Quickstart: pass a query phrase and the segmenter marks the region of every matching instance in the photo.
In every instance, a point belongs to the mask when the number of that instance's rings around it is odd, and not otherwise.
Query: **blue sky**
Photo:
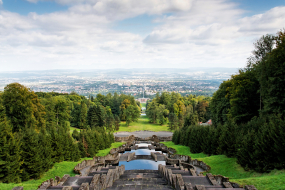
[[[66,69],[127,68],[149,68],[153,67],[174,68],[209,67],[242,67],[246,65],[246,60],[253,48],[253,42],[266,33],[274,34],[285,26],[285,0],[213,0],[98,0],[0,0],[0,68],[5,71],[26,70]]]

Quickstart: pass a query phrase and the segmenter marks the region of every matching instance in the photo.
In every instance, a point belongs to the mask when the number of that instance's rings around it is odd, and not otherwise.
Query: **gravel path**
[[[143,138],[152,137],[154,135],[161,137],[168,137],[173,135],[173,133],[171,132],[162,131],[158,132],[148,131],[136,131],[134,132],[120,132],[114,133],[114,136],[119,137],[125,137],[133,135],[136,137]]]

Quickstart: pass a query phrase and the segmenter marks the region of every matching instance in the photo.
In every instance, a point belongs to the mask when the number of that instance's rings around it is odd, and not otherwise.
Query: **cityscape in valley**
[[[47,92],[68,93],[75,92],[81,95],[87,96],[94,96],[99,93],[105,95],[109,93],[130,94],[137,98],[146,97],[152,98],[157,92],[178,92],[184,95],[192,94],[210,96],[219,88],[220,83],[225,80],[229,79],[232,75],[237,73],[239,69],[231,68],[196,68],[192,69],[119,69],[84,71],[79,70],[79,71],[72,70],[66,71],[61,70],[49,71],[35,71],[0,73],[0,91],[3,91],[5,86],[10,83],[18,82],[28,87],[36,92]]]

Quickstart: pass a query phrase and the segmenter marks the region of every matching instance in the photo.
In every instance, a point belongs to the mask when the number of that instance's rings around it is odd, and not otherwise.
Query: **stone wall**
[[[70,176],[66,174],[67,175],[65,175],[61,178],[57,176],[56,175],[55,179],[52,178],[43,182],[39,187],[38,185],[38,190],[45,190],[50,187],[53,186],[61,186]]]
[[[154,135],[150,137],[142,138],[138,137],[134,137],[134,135],[130,135],[132,136],[122,137],[116,137],[115,135],[115,142],[126,142],[130,141],[132,142],[133,140],[140,141],[152,141],[157,143],[167,141],[172,141],[172,136],[165,137],[161,137]]]
[[[196,159],[194,160],[190,160],[188,163],[195,166],[198,166],[207,172],[209,172],[211,169],[211,167],[205,163]]]

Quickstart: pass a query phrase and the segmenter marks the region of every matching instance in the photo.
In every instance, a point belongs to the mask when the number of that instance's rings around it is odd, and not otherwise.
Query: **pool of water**
[[[153,170],[158,170],[158,165],[160,164],[164,165],[166,164],[165,161],[159,161],[155,162],[154,160],[133,160],[128,162],[124,161],[120,161],[118,166],[125,165],[125,170],[134,170],[138,169]],[[154,149],[150,150],[148,148],[146,149],[140,149],[128,151],[125,151],[125,153],[130,152],[135,152],[136,155],[151,155],[151,152],[156,152],[163,153],[160,151],[155,151]],[[147,146],[151,144],[142,143],[140,144],[135,144],[139,147],[149,147]]]
[[[120,161],[118,166],[125,165],[125,170],[136,170],[140,169],[151,170],[158,170],[158,165],[160,164],[165,165],[165,161],[158,161],[156,162],[152,160],[133,160],[129,162],[124,161]]]

